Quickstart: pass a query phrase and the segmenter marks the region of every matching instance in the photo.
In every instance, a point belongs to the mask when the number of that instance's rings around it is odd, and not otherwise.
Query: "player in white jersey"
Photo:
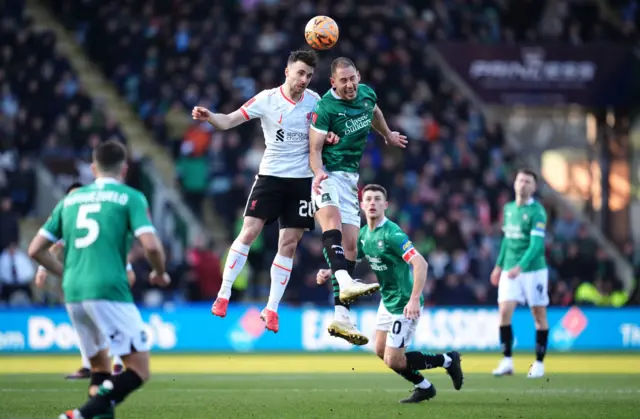
[[[268,330],[278,333],[279,325],[277,309],[289,280],[297,245],[305,230],[314,230],[315,224],[311,199],[311,189],[313,174],[309,165],[309,138],[308,133],[313,109],[320,98],[315,92],[307,89],[319,59],[313,50],[297,50],[290,54],[285,71],[285,82],[279,87],[261,91],[237,110],[229,114],[215,114],[202,107],[195,107],[192,112],[193,119],[207,121],[217,129],[228,130],[252,119],[260,118],[266,146],[260,167],[246,204],[242,230],[231,246],[225,263],[222,286],[211,309],[212,314],[221,317],[226,316],[232,285],[244,266],[251,246],[266,224],[279,220],[280,229],[278,252],[271,267],[271,287],[267,306],[261,313]],[[328,142],[334,142],[337,138],[332,134]]]

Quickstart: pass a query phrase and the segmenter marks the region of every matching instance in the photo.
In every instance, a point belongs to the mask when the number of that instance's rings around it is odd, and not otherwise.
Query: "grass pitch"
[[[526,379],[526,373],[533,356],[516,355],[516,376],[495,378],[489,374],[499,360],[499,355],[464,354],[465,385],[461,391],[455,391],[443,369],[424,371],[426,377],[435,384],[438,393],[435,399],[416,405],[399,405],[398,400],[407,396],[412,386],[390,371],[371,354],[327,354],[255,355],[228,354],[224,355],[154,355],[152,360],[153,380],[130,397],[117,411],[117,418],[197,418],[351,418],[490,418],[494,419],[519,418],[640,418],[640,354],[564,355],[550,354],[546,363],[548,377],[538,380]],[[0,419],[55,418],[61,411],[81,405],[85,398],[87,381],[67,382],[61,375],[78,368],[79,357],[61,356],[0,356]]]

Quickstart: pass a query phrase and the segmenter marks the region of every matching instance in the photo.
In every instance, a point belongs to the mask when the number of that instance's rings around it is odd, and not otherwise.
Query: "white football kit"
[[[320,98],[318,94],[308,89],[303,92],[299,101],[295,102],[286,96],[282,86],[262,91],[244,104],[240,110],[246,120],[260,118],[266,146],[259,170],[248,198],[244,215],[262,219],[268,224],[280,219],[280,228],[300,228],[310,230],[314,229],[313,208],[311,201],[311,186],[313,175],[309,162],[309,129],[313,110]]]

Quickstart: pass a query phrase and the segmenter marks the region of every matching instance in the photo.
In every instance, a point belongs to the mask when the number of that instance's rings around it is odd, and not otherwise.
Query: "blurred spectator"
[[[35,198],[37,185],[35,173],[31,166],[31,161],[25,157],[20,159],[20,160],[17,170],[9,173],[7,177],[9,185],[11,185],[11,197],[13,201],[13,205],[15,209],[20,215],[25,216],[32,210]]]
[[[20,243],[19,228],[19,223],[20,215],[13,208],[13,203],[10,197],[2,197],[0,200],[0,252],[4,251],[11,243]]]
[[[31,282],[34,278],[35,272],[34,265],[32,261],[24,251],[18,247],[17,243],[13,242],[4,250],[0,254],[0,301],[13,305],[29,305],[32,297]]]
[[[187,263],[192,271],[190,275],[192,280],[187,283],[187,299],[191,301],[214,301],[222,283],[222,272],[221,261],[214,251],[212,242],[206,246],[202,238],[198,238],[193,248],[187,251]]]
[[[495,301],[495,290],[486,286],[499,247],[503,205],[512,198],[513,153],[506,144],[501,124],[490,123],[450,84],[423,47],[436,41],[453,40],[487,43],[558,41],[573,43],[628,40],[628,36],[600,18],[597,5],[591,2],[481,1],[400,0],[392,6],[348,0],[317,3],[303,0],[295,7],[284,1],[213,2],[186,0],[177,5],[157,0],[134,0],[126,2],[89,2],[81,0],[60,0],[51,6],[78,38],[162,144],[170,148],[177,162],[178,182],[189,205],[200,215],[207,196],[228,228],[227,237],[234,235],[264,146],[258,123],[248,123],[228,132],[217,132],[203,124],[184,125],[190,107],[198,104],[222,113],[231,113],[257,92],[280,84],[287,51],[304,46],[300,28],[315,14],[330,14],[338,19],[342,29],[339,45],[325,53],[310,87],[322,94],[328,89],[328,65],[336,55],[352,56],[365,82],[373,87],[390,124],[408,135],[411,143],[405,152],[389,149],[372,133],[361,164],[361,184],[377,182],[389,189],[391,203],[388,214],[406,230],[430,263],[430,277],[437,281],[425,291],[427,303],[475,304]],[[556,304],[568,304],[579,281],[614,281],[610,261],[603,258],[583,225],[565,214],[558,222],[550,212],[548,234],[555,247],[548,249],[553,272],[552,299]],[[315,270],[324,265],[317,231],[304,236],[297,254],[294,275],[299,275],[293,301],[331,302],[315,284]],[[276,246],[278,227],[269,225],[251,249],[249,268],[237,282],[233,297],[259,296],[269,283],[262,262]],[[61,123],[54,138],[46,143],[55,153],[74,131]],[[626,21],[637,20],[637,11],[629,1],[614,7],[625,10]],[[184,275],[192,288],[197,282],[194,269]],[[11,112],[13,98],[6,94],[6,106]],[[359,275],[365,279],[370,272],[362,266]],[[82,132],[92,132],[87,120]],[[73,92],[75,82],[64,84]],[[83,148],[89,135],[80,140]]]

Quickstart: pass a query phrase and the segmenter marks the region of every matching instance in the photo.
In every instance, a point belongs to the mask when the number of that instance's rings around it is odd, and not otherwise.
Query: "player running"
[[[82,379],[87,379],[91,377],[91,365],[88,358],[80,347],[81,359],[81,367],[76,371],[64,377],[69,380]],[[36,287],[41,288],[45,286],[48,273],[46,269],[42,266],[39,266],[34,280]],[[122,361],[119,356],[113,356],[113,376],[121,373],[124,369]],[[64,241],[60,240],[52,245],[49,250],[54,256],[59,257],[64,247]],[[135,274],[130,263],[127,263],[126,269],[127,273],[127,276],[130,287],[135,283]],[[80,182],[73,183],[67,190],[66,195],[83,186]]]
[[[455,389],[459,391],[463,384],[463,377],[460,354],[456,351],[438,355],[416,351],[406,352],[406,348],[411,342],[420,318],[424,301],[422,294],[427,276],[428,265],[424,258],[415,249],[405,232],[396,224],[386,218],[385,213],[388,206],[386,190],[382,186],[371,184],[364,187],[361,205],[366,217],[367,224],[360,229],[358,240],[358,259],[365,257],[379,281],[382,299],[377,312],[375,349],[377,354],[387,366],[407,380],[415,385],[412,395],[400,402],[405,403],[416,403],[433,398],[436,394],[436,389],[418,370],[444,367],[451,378]],[[331,275],[331,270],[325,269],[318,272],[317,282],[324,283]]]
[[[522,169],[517,172],[514,185],[516,200],[505,204],[503,211],[503,229],[504,235],[495,267],[491,274],[491,283],[498,288],[498,299],[500,318],[500,337],[504,358],[493,372],[494,376],[510,375],[514,373],[512,356],[513,334],[511,323],[513,313],[518,303],[522,304],[526,301],[533,315],[536,331],[536,361],[532,364],[528,373],[528,378],[539,378],[544,376],[544,368],[543,361],[546,353],[548,337],[548,325],[546,309],[549,303],[548,290],[548,272],[545,256],[545,232],[547,217],[544,206],[532,198],[537,186],[537,176],[533,171]]]
[[[356,281],[352,278],[357,250],[357,238],[361,223],[358,196],[358,171],[369,131],[373,128],[385,138],[386,143],[402,148],[406,147],[406,137],[390,130],[379,107],[376,94],[369,86],[360,83],[360,75],[351,59],[342,57],[334,60],[331,66],[331,88],[318,103],[312,119],[310,134],[310,163],[314,176],[312,188],[314,203],[317,208],[315,216],[321,226],[325,257],[333,273],[332,281],[334,291],[335,317],[328,329],[331,335],[340,337],[356,345],[364,345],[369,341],[355,326],[349,316],[349,303],[360,296],[371,294],[379,289],[379,284],[365,284]],[[325,139],[330,131],[341,137],[337,143],[325,145]]]
[[[148,203],[141,193],[121,183],[127,172],[125,147],[117,141],[108,141],[96,147],[93,153],[92,170],[96,178],[94,183],[80,188],[60,201],[46,222],[32,241],[28,250],[30,256],[52,273],[63,278],[62,283],[67,310],[73,325],[78,334],[80,347],[89,358],[92,369],[89,392],[90,398],[81,408],[59,415],[59,419],[113,418],[114,407],[149,379],[149,338],[139,312],[134,303],[125,268],[131,233],[140,240],[152,269],[149,279],[152,284],[166,286],[171,281],[164,268],[165,262],[164,253],[148,215]],[[109,352],[122,357],[126,370],[117,376],[111,375]],[[66,243],[64,251],[64,267],[47,249],[61,239]]]
[[[228,130],[252,119],[260,118],[266,147],[257,176],[247,200],[241,232],[232,244],[225,263],[221,288],[211,310],[213,315],[221,317],[226,316],[233,283],[243,269],[251,246],[266,224],[279,220],[280,232],[277,253],[271,267],[271,286],[267,305],[261,314],[267,329],[277,333],[279,329],[278,306],[288,283],[297,246],[305,230],[310,231],[315,227],[310,193],[313,175],[309,166],[309,126],[312,112],[319,98],[317,94],[307,88],[317,64],[317,54],[311,50],[291,51],[285,70],[285,82],[279,87],[262,91],[231,114],[215,114],[203,107],[195,107],[192,112],[193,119],[210,122],[217,129]]]

